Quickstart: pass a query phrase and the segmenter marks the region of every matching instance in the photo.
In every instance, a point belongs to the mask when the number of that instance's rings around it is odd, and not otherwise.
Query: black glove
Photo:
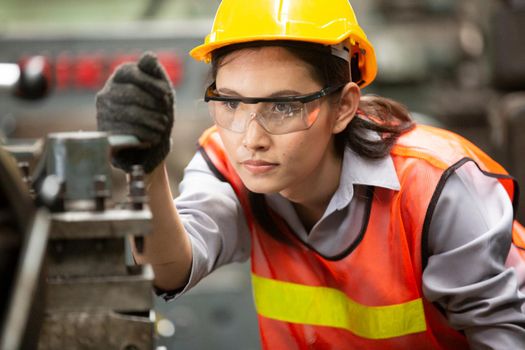
[[[112,134],[135,135],[147,148],[141,148],[123,149],[113,154],[112,161],[113,165],[128,172],[131,170],[132,165],[138,164],[143,166],[145,172],[149,173],[167,156],[171,147],[170,135],[174,120],[174,113],[175,93],[165,71],[154,54],[150,52],[145,52],[137,63],[126,63],[119,66],[107,81],[104,87],[96,96],[96,102],[98,130]]]

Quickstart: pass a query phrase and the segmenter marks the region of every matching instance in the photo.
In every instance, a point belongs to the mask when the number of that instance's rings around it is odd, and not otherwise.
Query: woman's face
[[[331,170],[338,158],[333,143],[336,105],[326,97],[321,100],[320,113],[317,120],[309,129],[278,135],[273,135],[266,132],[256,120],[252,119],[244,132],[238,133],[219,127],[218,129],[230,161],[235,168],[246,187],[253,192],[262,193],[278,192],[292,200],[300,200],[305,191],[312,191],[326,179],[326,172]],[[234,52],[226,57],[218,69],[216,80],[216,90],[221,95],[240,97],[260,97],[300,95],[316,92],[324,88],[320,83],[314,80],[308,65],[281,47],[264,47],[257,49],[246,49]],[[250,112],[256,112],[261,104],[249,104]]]

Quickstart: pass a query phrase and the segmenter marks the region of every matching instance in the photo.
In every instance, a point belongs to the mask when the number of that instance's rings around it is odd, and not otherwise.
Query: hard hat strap
[[[338,43],[340,44],[332,45],[330,46],[331,50],[331,54],[335,56],[345,60],[345,61],[350,62],[350,54],[349,50],[344,43]]]
[[[331,52],[331,54],[348,62],[349,66],[349,70],[350,80],[348,81],[353,81],[352,78],[354,74],[352,65],[351,54],[348,47],[345,43],[347,41],[336,44],[330,46]]]

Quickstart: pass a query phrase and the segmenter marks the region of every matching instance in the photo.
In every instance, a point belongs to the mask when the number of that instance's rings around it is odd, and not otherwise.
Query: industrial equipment
[[[6,289],[8,295],[2,332],[2,350],[14,350],[22,348],[47,350],[56,349],[89,349],[144,350],[154,348],[154,322],[152,286],[153,272],[150,265],[126,264],[126,240],[133,237],[140,247],[144,236],[150,232],[151,219],[144,188],[144,174],[140,166],[135,166],[130,174],[128,202],[119,204],[112,202],[111,177],[109,161],[110,151],[128,146],[137,146],[138,141],[130,137],[112,136],[99,132],[69,132],[48,134],[33,184],[26,177],[26,185],[22,184],[23,173],[12,169],[9,173],[14,182],[18,181],[19,195],[24,201],[14,197],[8,204],[14,206],[20,222],[24,222],[24,213],[31,213],[32,203],[28,184],[35,188],[34,200],[41,208],[36,211],[26,243],[20,246],[20,253],[15,254],[13,246],[5,243],[19,238],[6,228],[2,234],[2,248],[11,252],[12,260],[1,267],[16,263],[16,273]],[[41,307],[39,322],[29,315],[30,299]],[[21,157],[27,153],[11,147],[14,155]],[[14,163],[4,150],[2,161]],[[9,199],[14,196],[8,186]],[[28,339],[33,340],[27,345],[21,344]],[[29,322],[39,323],[28,328]]]

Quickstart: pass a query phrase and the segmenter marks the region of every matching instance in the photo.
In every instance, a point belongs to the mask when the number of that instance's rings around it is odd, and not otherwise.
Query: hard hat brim
[[[296,41],[316,43],[326,45],[335,45],[347,40],[358,45],[363,59],[359,64],[362,71],[362,80],[359,85],[362,88],[371,83],[375,78],[377,74],[377,68],[373,69],[369,69],[370,67],[374,68],[376,60],[373,46],[369,43],[367,39],[350,34],[334,40],[321,39],[317,40],[309,38],[299,37],[292,37],[288,35],[284,35],[281,37],[273,35],[272,36],[246,37],[241,39],[216,41],[211,43],[206,42],[192,49],[188,54],[196,60],[211,63],[212,52],[223,47],[235,44],[257,41],[276,41],[280,40],[287,41]]]

